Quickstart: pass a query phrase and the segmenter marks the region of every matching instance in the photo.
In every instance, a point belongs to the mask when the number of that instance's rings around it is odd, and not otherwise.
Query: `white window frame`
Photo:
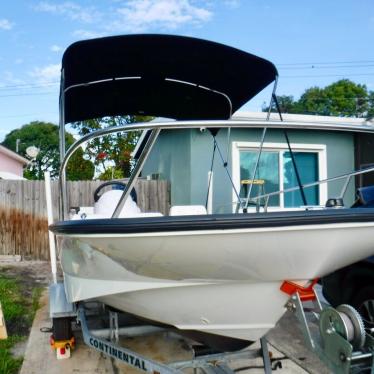
[[[232,143],[232,174],[233,182],[237,191],[240,192],[240,151],[259,151],[260,143],[258,142],[244,142],[236,141]],[[327,167],[326,144],[315,144],[291,143],[290,145],[293,152],[308,152],[317,153],[318,157],[318,180],[327,179]],[[263,151],[272,151],[279,152],[279,175],[280,189],[282,189],[284,180],[282,157],[283,153],[289,151],[287,143],[281,143],[267,142],[263,144]],[[327,182],[319,185],[319,205],[324,205],[327,200],[328,192]],[[280,207],[269,207],[267,211],[275,211],[298,210],[301,208],[284,208],[284,194],[280,194]],[[235,212],[237,197],[233,188],[232,196],[233,198],[233,212]],[[255,210],[255,207],[249,207],[248,210]]]

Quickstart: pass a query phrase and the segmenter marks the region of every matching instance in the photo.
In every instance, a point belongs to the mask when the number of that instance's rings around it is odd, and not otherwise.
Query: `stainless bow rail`
[[[115,133],[145,130],[152,130],[153,134],[151,142],[147,142],[147,145],[143,151],[135,168],[135,171],[140,172],[141,168],[144,164],[161,130],[199,129],[200,127],[209,128],[232,128],[249,129],[253,128],[280,129],[293,129],[333,131],[359,132],[374,133],[374,126],[368,124],[358,125],[322,123],[311,124],[299,123],[289,121],[269,120],[264,121],[252,120],[233,120],[215,120],[155,122],[146,122],[113,127],[108,128],[95,131],[84,136],[78,140],[68,149],[66,153],[61,151],[64,156],[62,160],[59,174],[60,202],[60,219],[65,219],[68,213],[65,171],[68,162],[73,153],[80,147],[89,141],[103,136]],[[123,197],[127,196],[132,189],[137,178],[134,176],[127,185],[123,193]],[[346,177],[346,175],[325,180],[303,185],[304,189],[318,184]],[[279,191],[256,197],[257,198],[269,196],[292,191],[299,189],[299,187],[295,187],[283,191]],[[356,175],[374,170],[374,168],[367,169],[349,174]],[[116,207],[116,216],[119,211]]]
[[[339,198],[343,199],[348,188],[348,186],[352,179],[352,177],[365,174],[367,173],[374,172],[374,166],[371,167],[344,174],[337,176],[314,182],[301,185],[304,189],[339,180],[345,179],[344,184],[338,197]],[[295,191],[300,190],[299,186],[273,192],[251,197],[250,200],[255,201],[261,201],[261,199],[265,200],[264,206],[264,210],[266,213],[270,197],[279,195]]]

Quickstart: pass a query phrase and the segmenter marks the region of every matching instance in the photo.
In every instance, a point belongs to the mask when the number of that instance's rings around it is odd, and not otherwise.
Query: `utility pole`
[[[17,138],[16,141],[16,153],[20,152],[19,151],[19,146],[21,139]]]

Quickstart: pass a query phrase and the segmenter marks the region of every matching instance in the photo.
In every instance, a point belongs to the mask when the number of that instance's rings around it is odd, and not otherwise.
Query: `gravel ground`
[[[47,286],[51,280],[51,270],[50,263],[45,261],[21,261],[17,262],[5,261],[1,261],[0,257],[0,273],[6,275],[18,278],[19,281],[24,285],[26,289],[30,289],[33,286]]]

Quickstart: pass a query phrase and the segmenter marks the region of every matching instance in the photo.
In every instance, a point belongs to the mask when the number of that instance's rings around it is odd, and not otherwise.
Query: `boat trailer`
[[[67,303],[62,282],[50,286],[50,314],[55,325],[61,330],[61,326],[65,326],[63,338],[59,340],[52,336],[51,345],[56,350],[57,358],[70,358],[70,350],[74,348],[74,340],[70,324],[74,318],[80,326],[85,344],[103,354],[126,364],[141,371],[154,374],[182,374],[186,368],[199,369],[208,374],[233,374],[234,370],[229,367],[229,363],[239,359],[243,360],[262,358],[265,374],[273,373],[272,362],[276,363],[277,359],[271,359],[265,338],[260,339],[261,347],[257,349],[247,349],[239,351],[197,355],[193,359],[164,364],[153,360],[118,344],[120,334],[129,337],[142,336],[152,333],[164,331],[176,335],[176,333],[162,327],[150,325],[119,326],[117,312],[109,309],[109,328],[94,330],[88,328],[87,317],[98,317],[104,311],[103,304],[97,303],[96,308],[88,307],[84,302],[76,305]],[[294,313],[300,323],[303,333],[308,345],[319,357],[333,373],[342,374],[374,373],[374,329],[365,328],[361,317],[355,309],[348,305],[342,305],[336,308],[328,307],[322,308],[320,301],[316,293],[314,298],[302,292],[294,292],[285,307]],[[319,324],[319,330],[311,327],[312,319]]]
[[[95,306],[95,301],[86,309],[86,303],[79,303],[73,313],[70,311],[66,313],[64,317],[58,317],[62,320],[72,320],[74,317],[81,330],[84,343],[90,347],[103,354],[138,370],[153,374],[183,374],[185,369],[190,368],[195,370],[199,369],[208,374],[234,374],[234,372],[228,365],[229,362],[240,359],[253,359],[262,357],[265,374],[272,373],[272,363],[265,338],[260,339],[261,348],[257,349],[199,355],[195,353],[195,357],[189,360],[178,361],[166,364],[158,362],[130,349],[120,346],[118,342],[121,335],[131,338],[139,336],[145,336],[149,334],[163,332],[181,338],[178,334],[166,328],[150,325],[140,325],[123,327],[119,327],[118,318],[120,313],[110,310],[108,311],[109,319],[109,328],[89,329],[88,324],[88,317],[92,317],[96,318],[102,316],[103,305],[99,303]],[[51,340],[52,348],[56,349],[57,359],[70,358],[70,352],[74,347],[71,343],[71,338],[66,335],[64,340],[58,341],[52,335]],[[54,322],[57,318],[53,318]]]
[[[82,305],[78,307],[77,318],[80,324],[85,344],[106,355],[144,372],[155,374],[182,374],[184,369],[191,368],[196,369],[200,369],[208,374],[219,373],[235,373],[228,367],[227,363],[233,360],[254,358],[263,353],[264,366],[267,370],[266,373],[271,373],[271,363],[265,340],[260,341],[262,349],[256,350],[245,350],[237,352],[211,354],[198,356],[190,360],[179,361],[165,364],[155,361],[129,349],[124,348],[116,344],[121,330],[128,336],[138,336],[143,330],[145,334],[152,332],[152,326],[141,326],[133,327],[134,331],[131,331],[132,327],[122,329],[118,327],[118,314],[115,312],[110,312],[110,327],[109,331],[110,339],[101,338],[96,334],[88,329],[85,313],[85,309]],[[164,330],[156,326],[154,331],[158,332]]]
[[[294,312],[299,322],[306,342],[309,347],[333,373],[340,374],[354,374],[363,373],[374,374],[374,328],[365,325],[361,315],[352,306],[345,304],[340,305],[336,308],[329,306],[323,307],[314,288],[317,280],[314,280],[309,287],[302,287],[295,285],[295,292],[293,292],[286,306],[289,311]],[[311,323],[313,319],[318,323],[318,329],[311,328]],[[293,284],[289,281],[287,287],[291,286],[291,290]]]

